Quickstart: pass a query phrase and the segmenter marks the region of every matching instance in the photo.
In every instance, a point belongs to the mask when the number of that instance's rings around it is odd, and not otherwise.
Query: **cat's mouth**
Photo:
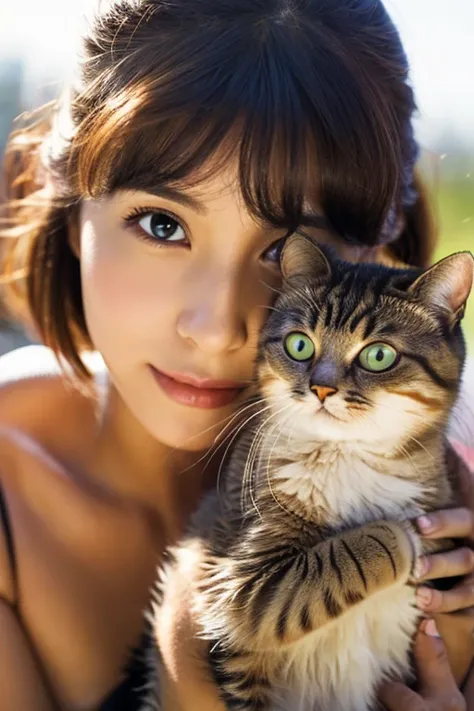
[[[316,415],[321,416],[325,416],[333,420],[340,422],[344,421],[343,420],[332,413],[323,405],[321,405],[319,409],[316,411]]]

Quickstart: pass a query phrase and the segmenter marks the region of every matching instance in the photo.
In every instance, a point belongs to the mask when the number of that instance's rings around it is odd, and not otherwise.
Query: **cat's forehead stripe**
[[[347,326],[352,335],[360,325],[364,327],[362,339],[366,340],[375,331],[381,335],[388,335],[395,332],[399,329],[392,323],[387,325],[386,320],[388,313],[381,314],[379,308],[381,300],[385,297],[391,297],[398,302],[402,302],[411,308],[416,308],[418,317],[424,318],[427,322],[432,320],[420,305],[409,303],[406,297],[406,276],[401,283],[399,274],[388,275],[384,272],[376,272],[371,278],[367,278],[367,270],[375,265],[353,265],[353,269],[345,267],[345,273],[335,272],[332,283],[322,296],[320,301],[324,311],[324,327],[336,331],[340,331]],[[314,331],[318,321],[317,314],[314,318]]]
[[[374,313],[371,313],[368,317],[366,322],[363,336],[363,340],[367,340],[371,334],[375,331],[377,324],[377,319]]]
[[[329,288],[325,295],[326,309],[324,324],[326,328],[330,327],[336,330],[340,330],[350,322],[349,329],[352,334],[358,326],[368,316],[371,320],[369,331],[374,329],[373,313],[383,292],[383,288],[372,289],[370,284],[364,284],[361,279],[357,279],[356,271],[352,270],[349,274],[350,278],[345,279]],[[359,305],[362,306],[362,312],[357,313]]]
[[[365,318],[371,313],[373,309],[372,305],[364,307],[359,313],[356,312],[349,326],[350,333],[354,333],[361,321]]]

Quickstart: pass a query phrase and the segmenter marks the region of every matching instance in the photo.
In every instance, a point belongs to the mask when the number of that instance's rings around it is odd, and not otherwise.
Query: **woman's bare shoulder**
[[[34,381],[38,383],[50,380],[64,380],[64,371],[52,350],[42,345],[29,345],[11,351],[0,357],[0,387],[11,385],[15,383],[24,383],[30,381]],[[105,370],[104,362],[98,353],[88,353],[82,358],[93,375],[98,375]]]
[[[89,457],[97,430],[97,401],[72,385],[64,374],[51,351],[40,346],[31,346],[14,351],[0,359],[1,382],[0,387],[0,482],[7,494],[14,492],[17,508],[21,510],[23,519],[33,516],[39,521],[54,520],[63,538],[81,544],[85,541],[82,531],[97,530],[105,520],[98,515],[111,508],[111,499],[106,488],[95,486],[87,474]]]
[[[0,357],[0,386],[4,386],[15,382],[34,379],[40,377],[50,377],[55,375],[59,375],[60,371],[59,363],[50,349],[41,345],[28,345],[13,350]]]
[[[0,357],[0,424],[35,430],[30,434],[37,434],[35,425],[53,420],[55,414],[64,417],[65,412],[73,413],[76,406],[82,408],[86,405],[86,399],[82,393],[69,382],[55,355],[49,348],[39,345],[30,345],[12,351]],[[86,364],[97,379],[106,371],[102,360],[98,355],[90,354],[85,357]]]

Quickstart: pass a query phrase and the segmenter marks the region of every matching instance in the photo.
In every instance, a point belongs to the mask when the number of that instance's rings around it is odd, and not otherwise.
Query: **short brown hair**
[[[83,310],[79,264],[70,246],[71,231],[77,228],[81,200],[106,195],[121,187],[144,188],[194,179],[210,156],[238,155],[242,194],[249,209],[257,217],[277,226],[297,228],[308,192],[314,190],[331,225],[345,239],[374,245],[393,206],[405,212],[405,229],[391,248],[398,258],[423,267],[431,258],[433,235],[425,196],[421,192],[407,205],[404,198],[417,154],[410,120],[416,106],[407,80],[408,66],[398,35],[381,2],[370,0],[208,0],[142,0],[136,3],[118,0],[96,18],[84,40],[84,55],[76,83],[68,94],[40,110],[12,133],[5,156],[6,224],[2,234],[9,238],[3,270],[14,311],[28,317],[42,341],[65,359],[81,379],[89,375],[79,356],[82,349],[91,347]]]

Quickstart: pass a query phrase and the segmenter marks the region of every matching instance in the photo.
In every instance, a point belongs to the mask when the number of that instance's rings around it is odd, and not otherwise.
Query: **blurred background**
[[[423,149],[420,165],[430,185],[439,222],[441,234],[437,257],[462,249],[473,249],[474,239],[474,0],[384,0],[400,31],[412,66],[412,80],[418,99],[419,115],[416,121],[417,134]],[[74,59],[80,36],[98,0],[22,0],[21,8],[10,0],[0,0],[0,157],[15,116],[54,98],[71,75]],[[0,325],[0,353],[25,341],[21,332],[2,321]],[[472,298],[465,322],[465,330],[472,354],[474,350],[474,298]]]

